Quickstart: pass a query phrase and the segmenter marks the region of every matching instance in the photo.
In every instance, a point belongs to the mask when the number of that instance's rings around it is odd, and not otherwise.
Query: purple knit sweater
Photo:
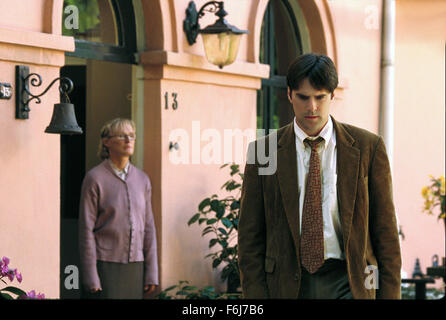
[[[96,265],[97,260],[112,262],[124,263],[144,261],[144,285],[153,284],[159,285],[156,233],[151,203],[151,184],[147,174],[130,164],[127,177],[125,181],[116,176],[107,159],[89,171],[85,176],[82,186],[80,205],[79,228],[79,241],[81,268],[83,275],[83,283],[88,289],[101,287]]]

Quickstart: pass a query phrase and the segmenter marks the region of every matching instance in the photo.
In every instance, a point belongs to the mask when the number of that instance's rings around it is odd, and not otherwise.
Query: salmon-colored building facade
[[[149,175],[153,188],[152,203],[157,230],[161,290],[185,279],[198,286],[212,285],[224,291],[225,286],[205,255],[209,253],[208,238],[201,236],[201,227],[187,224],[202,200],[214,194],[224,195],[220,188],[230,175],[219,167],[228,160],[244,165],[247,142],[255,136],[255,129],[275,129],[292,120],[292,109],[286,99],[283,80],[289,63],[298,53],[317,52],[330,56],[336,64],[340,80],[331,112],[336,120],[349,123],[379,134],[382,118],[380,96],[383,0],[224,0],[228,23],[250,32],[242,36],[237,57],[233,64],[220,68],[206,60],[201,35],[193,46],[189,45],[182,27],[189,0],[99,0],[74,8],[75,1],[51,0],[0,1],[0,83],[12,85],[12,98],[0,100],[0,156],[2,160],[0,179],[0,255],[10,257],[12,266],[22,272],[23,280],[19,287],[44,293],[47,298],[79,298],[79,290],[64,290],[65,267],[79,264],[77,253],[77,202],[83,175],[101,161],[96,155],[101,125],[118,116],[135,120],[137,133],[136,152],[131,161]],[[445,256],[445,229],[443,222],[422,212],[423,204],[421,189],[430,182],[429,175],[444,176],[445,152],[445,72],[446,2],[438,0],[395,0],[394,96],[391,144],[394,196],[400,228],[403,259],[403,277],[410,278],[418,257],[424,274],[434,255]],[[63,136],[44,133],[59,97],[56,84],[43,96],[41,104],[30,103],[29,119],[16,119],[16,65],[29,66],[31,72],[41,74],[43,86],[29,89],[36,94],[42,92],[52,80],[62,75],[72,78],[75,88],[69,97],[76,106],[76,117],[85,134],[78,136]],[[93,32],[83,25],[92,22],[82,18],[83,10],[96,10]],[[251,133],[243,137],[242,157],[234,145],[235,136],[241,132]],[[198,21],[203,28],[217,19],[211,12]],[[195,0],[197,10],[208,1]],[[230,155],[223,147],[232,142]],[[80,18],[76,29],[76,8]]]

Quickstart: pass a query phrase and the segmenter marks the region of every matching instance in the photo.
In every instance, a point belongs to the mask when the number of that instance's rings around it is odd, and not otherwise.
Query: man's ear
[[[290,103],[292,103],[291,94],[292,94],[292,90],[290,90],[290,87],[287,87],[287,96]]]
[[[335,96],[334,92],[332,93],[331,94],[331,100],[333,100]]]

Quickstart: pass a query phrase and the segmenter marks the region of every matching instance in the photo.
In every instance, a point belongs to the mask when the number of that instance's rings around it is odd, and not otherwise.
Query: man
[[[293,122],[261,140],[250,143],[242,190],[239,229],[239,263],[244,298],[360,299],[400,299],[400,281],[401,257],[392,192],[391,174],[384,143],[381,137],[360,128],[338,122],[329,114],[330,108],[338,82],[337,72],[331,58],[316,54],[306,54],[298,57],[290,66],[287,74],[288,98],[293,107],[295,117]],[[269,145],[268,139],[277,139],[277,150],[266,150],[277,159],[277,170],[273,175],[259,175],[262,165],[258,160],[249,162],[259,145]]]
[[[81,196],[79,224],[79,238],[81,267],[84,286],[87,292],[86,298],[140,299],[153,293],[159,282],[155,225],[151,205],[151,184],[147,175],[130,163],[130,158],[133,153],[136,136],[134,123],[130,120],[117,118],[109,122],[102,127],[98,155],[104,161],[88,172],[83,181]]]

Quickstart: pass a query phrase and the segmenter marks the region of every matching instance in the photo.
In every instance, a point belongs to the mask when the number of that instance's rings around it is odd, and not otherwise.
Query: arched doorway
[[[80,298],[81,291],[65,283],[67,266],[76,266],[79,270],[78,229],[78,216],[81,184],[85,173],[101,161],[96,155],[101,126],[107,121],[117,117],[134,118],[136,101],[133,97],[135,92],[135,71],[137,46],[136,39],[136,28],[133,1],[123,0],[64,0],[62,23],[62,34],[75,37],[75,52],[66,52],[65,65],[60,69],[61,76],[67,76],[73,80],[75,87],[69,98],[75,106],[77,121],[84,131],[84,135],[72,136],[61,136],[61,214],[60,247],[60,299],[73,298]]]
[[[258,91],[257,100],[257,128],[266,130],[266,135],[270,129],[277,129],[292,121],[294,116],[293,111],[287,99],[286,92],[287,92],[286,75],[288,67],[292,60],[299,55],[304,53],[310,51],[309,38],[304,29],[305,23],[303,15],[297,2],[286,0],[270,0],[264,15],[261,32],[260,49],[260,55],[259,59],[261,63],[270,65],[270,77],[267,79],[262,79],[262,88]]]

